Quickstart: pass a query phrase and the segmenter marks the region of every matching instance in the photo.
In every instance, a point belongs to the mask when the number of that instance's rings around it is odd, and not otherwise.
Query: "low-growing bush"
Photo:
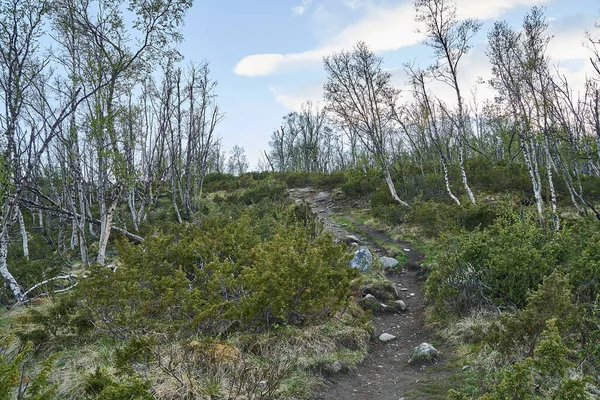
[[[527,291],[536,288],[543,278],[564,261],[562,257],[561,236],[565,232],[551,232],[540,228],[535,218],[522,218],[517,214],[508,212],[488,227],[469,232],[447,234],[442,240],[441,246],[445,251],[440,254],[430,273],[426,286],[426,291],[429,301],[441,310],[461,315],[465,315],[471,312],[471,307],[488,301],[499,307],[520,307],[524,305]]]
[[[346,181],[341,187],[345,195],[349,197],[364,196],[372,194],[383,182],[383,174],[379,171],[371,169],[364,171],[358,167],[353,169],[349,169],[345,171]]]
[[[247,213],[233,220],[216,217],[205,219],[199,227],[189,226],[175,236],[158,234],[150,238],[141,246],[123,242],[118,245],[121,264],[115,271],[102,267],[96,267],[92,274],[82,282],[79,294],[81,305],[97,326],[118,338],[136,336],[148,331],[171,333],[197,332],[218,333],[238,329],[251,330],[263,330],[279,324],[299,325],[313,320],[326,318],[344,305],[349,293],[349,282],[356,272],[348,266],[349,256],[342,245],[335,245],[330,235],[315,235],[315,228],[295,221],[293,212],[273,221],[272,235],[264,240],[253,228],[261,224],[261,220],[253,220]]]

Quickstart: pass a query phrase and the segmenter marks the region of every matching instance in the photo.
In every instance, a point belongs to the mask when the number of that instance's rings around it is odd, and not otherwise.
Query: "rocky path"
[[[383,255],[372,239],[382,242],[398,245],[403,248],[409,260],[400,271],[387,276],[391,281],[400,284],[403,288],[400,298],[407,304],[407,312],[377,315],[374,318],[375,332],[371,341],[368,358],[354,371],[344,375],[338,375],[328,382],[327,386],[313,396],[314,400],[364,399],[393,400],[416,398],[406,396],[417,387],[435,380],[436,374],[428,374],[429,365],[407,365],[412,350],[422,342],[431,342],[433,336],[424,328],[424,298],[420,286],[420,263],[424,257],[418,252],[413,250],[409,243],[395,242],[384,233],[370,228],[360,223],[345,212],[352,204],[341,206],[336,197],[329,192],[319,191],[311,188],[291,189],[290,196],[297,202],[306,201],[317,214],[327,230],[331,232],[337,240],[346,242],[358,240],[360,245],[369,246],[379,256]],[[351,221],[370,238],[350,233],[331,218],[334,213],[340,214]],[[398,338],[385,344],[377,338],[383,333],[393,334]]]

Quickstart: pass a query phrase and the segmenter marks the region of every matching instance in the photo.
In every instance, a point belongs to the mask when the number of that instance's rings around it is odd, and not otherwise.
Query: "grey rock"
[[[315,202],[319,202],[327,200],[330,196],[331,195],[327,192],[319,192],[314,198],[314,200]]]
[[[440,358],[441,354],[433,345],[423,342],[419,346],[415,347],[410,358],[408,362],[409,364],[418,363],[428,363],[436,361]]]
[[[349,266],[362,272],[370,272],[373,262],[373,256],[367,248],[361,248],[355,252],[353,259],[349,262]]]
[[[400,300],[396,300],[398,301],[393,302],[398,305],[398,308],[402,311],[406,311],[407,307],[404,301]]]
[[[327,369],[329,373],[334,374],[336,374],[343,370],[343,364],[337,360],[332,363],[328,365]]]
[[[346,237],[346,241],[349,242],[360,242],[360,239],[357,237],[353,235],[347,235]]]
[[[397,338],[397,337],[388,333],[383,333],[379,336],[379,340],[382,342],[388,342],[393,340]]]
[[[399,263],[399,261],[394,258],[383,256],[385,257],[380,257],[379,259],[385,270],[386,269],[387,270],[395,268]]]

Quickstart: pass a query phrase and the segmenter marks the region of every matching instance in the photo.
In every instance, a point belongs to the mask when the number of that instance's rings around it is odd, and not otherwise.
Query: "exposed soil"
[[[398,400],[405,398],[408,392],[423,384],[435,380],[438,374],[428,374],[429,365],[407,365],[412,350],[422,342],[431,342],[434,336],[424,328],[424,298],[420,285],[420,264],[425,256],[411,248],[410,243],[394,241],[383,232],[372,229],[348,215],[347,210],[359,206],[331,193],[310,188],[290,189],[290,196],[297,202],[306,201],[317,214],[327,230],[331,232],[337,241],[351,242],[358,238],[360,246],[367,246],[379,256],[384,255],[373,240],[402,247],[409,261],[398,272],[387,275],[389,279],[404,286],[400,297],[406,304],[408,308],[405,312],[378,315],[374,316],[375,333],[372,337],[367,359],[353,371],[332,377],[325,387],[313,395],[314,400],[365,399]],[[332,219],[334,213],[343,216],[354,223],[367,237],[351,233]],[[383,343],[377,339],[382,332],[394,335],[398,338],[388,343]]]

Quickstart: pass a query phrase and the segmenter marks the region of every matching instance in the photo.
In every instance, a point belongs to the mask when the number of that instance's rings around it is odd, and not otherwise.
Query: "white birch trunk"
[[[476,201],[473,193],[468,183],[466,172],[464,166],[464,154],[463,139],[459,137],[459,164],[461,175],[463,185],[468,194],[468,196],[472,204],[475,205]]]
[[[113,219],[118,203],[118,195],[117,198],[111,202],[108,208],[102,207],[107,211],[101,214],[101,230],[100,234],[98,255],[96,261],[101,265],[105,265],[106,251],[110,234],[112,227]]]
[[[393,199],[402,205],[410,208],[409,204],[400,199],[397,193],[392,179],[389,171],[386,167],[385,170],[385,179]]]
[[[461,206],[461,204],[459,200],[453,193],[451,189],[449,180],[447,163],[446,162],[444,158],[442,156],[442,164],[444,173],[444,177],[446,188],[447,191],[450,196],[457,204],[457,205]]]
[[[135,190],[134,188],[130,188],[128,192],[128,207],[130,210],[130,214],[131,214],[134,231],[137,232],[139,231],[139,218],[136,207],[135,200]]]
[[[24,300],[24,295],[23,291],[15,279],[9,271],[7,265],[8,243],[8,239],[7,228],[0,233],[0,274],[3,278],[12,293],[19,302]]]
[[[22,239],[22,244],[24,258],[25,257],[28,261],[29,257],[28,240],[28,236],[25,225],[24,219],[19,207],[17,205],[15,210],[17,217],[21,235]]]
[[[543,202],[541,192],[541,185],[537,176],[533,163],[529,148],[526,143],[522,143],[522,150],[524,155],[524,159],[528,169],[536,202],[537,209],[540,221],[544,221],[543,212]]]
[[[71,222],[72,227],[70,243],[70,249],[73,250],[78,246],[78,241],[79,237],[78,232],[78,227],[76,222],[74,218]]]
[[[560,228],[560,222],[559,217],[557,211],[557,198],[556,191],[554,186],[553,177],[553,163],[549,148],[548,136],[544,136],[544,144],[546,156],[546,167],[551,197],[551,204],[554,222],[555,224],[554,229],[559,230]]]

